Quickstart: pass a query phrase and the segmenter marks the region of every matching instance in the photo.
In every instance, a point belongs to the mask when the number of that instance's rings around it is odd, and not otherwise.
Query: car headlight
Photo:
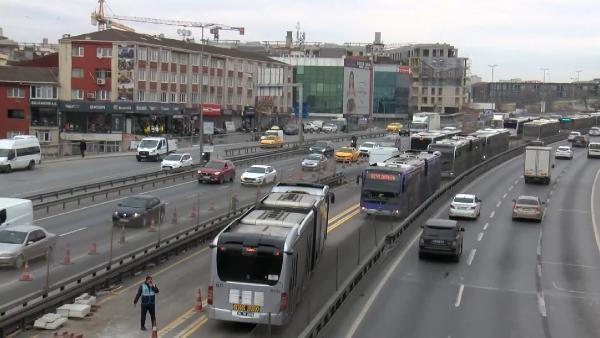
[[[136,211],[133,215],[134,218],[137,218],[141,216],[141,214],[137,212]]]
[[[221,173],[222,172],[218,172],[218,171],[213,174],[215,175],[220,175]]]
[[[118,216],[119,215],[118,211],[116,211],[113,213],[114,216]]]

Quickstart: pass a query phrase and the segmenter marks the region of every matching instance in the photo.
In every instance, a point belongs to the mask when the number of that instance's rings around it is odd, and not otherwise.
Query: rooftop
[[[12,66],[0,66],[0,82],[29,83],[35,83],[58,84],[58,68],[50,67],[34,67]]]

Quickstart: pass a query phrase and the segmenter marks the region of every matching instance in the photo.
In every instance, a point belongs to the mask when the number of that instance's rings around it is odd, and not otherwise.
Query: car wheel
[[[9,173],[13,172],[12,171],[12,168],[10,164],[6,167],[6,172]]]
[[[23,267],[25,263],[25,259],[24,255],[20,255],[16,258],[15,263],[15,267],[18,269],[24,268]]]
[[[30,161],[28,167],[27,166],[28,170],[33,170],[35,167],[35,163],[34,161]]]
[[[234,174],[230,176],[229,182],[233,182],[234,180],[234,178],[235,174]]]
[[[455,262],[459,262],[460,260],[460,254],[457,254],[453,256],[453,261]]]
[[[425,258],[425,254],[421,252],[418,253],[418,257],[419,259],[423,259]]]
[[[220,176],[220,177],[218,181],[219,184],[223,184],[223,180],[224,182],[223,177],[224,176]]]
[[[138,156],[136,156],[137,161],[140,162],[141,162],[141,158]]]

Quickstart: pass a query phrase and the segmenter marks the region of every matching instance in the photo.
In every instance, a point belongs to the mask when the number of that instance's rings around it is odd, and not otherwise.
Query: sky
[[[383,43],[449,43],[458,48],[459,56],[470,57],[472,74],[481,76],[485,82],[491,79],[491,65],[495,64],[494,80],[517,78],[525,80],[543,80],[543,68],[550,68],[546,73],[546,81],[569,82],[575,79],[579,69],[581,81],[600,77],[600,0],[402,0],[304,0],[300,1],[280,0],[228,0],[216,1],[194,0],[107,0],[108,14],[206,22],[245,27],[246,35],[240,36],[235,32],[221,32],[221,39],[236,39],[247,41],[285,40],[285,31],[294,30],[298,21],[308,41],[343,43],[348,42],[372,42],[376,31],[381,31]],[[0,0],[0,24],[5,36],[20,42],[40,42],[45,37],[54,43],[65,33],[76,35],[97,30],[91,25],[90,14],[97,6],[97,0],[64,0],[60,1],[36,0]],[[177,27],[124,22],[140,32],[151,34],[163,33],[169,37],[177,38]],[[200,30],[192,30],[193,37],[200,38]]]

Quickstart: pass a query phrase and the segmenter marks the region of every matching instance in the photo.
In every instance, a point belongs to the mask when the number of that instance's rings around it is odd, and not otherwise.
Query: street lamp
[[[577,82],[581,81],[580,80],[580,73],[583,71],[580,70],[578,70],[576,71],[577,75]]]
[[[543,71],[543,83],[547,82],[546,81],[546,72],[550,69],[548,68],[541,68],[539,69]]]
[[[494,68],[498,66],[497,64],[491,64],[493,65],[489,65],[487,66],[491,68],[491,81],[493,84],[494,80]]]

